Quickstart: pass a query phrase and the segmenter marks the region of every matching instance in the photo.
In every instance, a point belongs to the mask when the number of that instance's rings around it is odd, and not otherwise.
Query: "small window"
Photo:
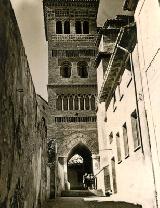
[[[78,76],[80,76],[82,78],[88,78],[88,66],[87,62],[83,61],[79,61],[81,62],[78,62],[77,66]]]
[[[62,34],[62,22],[61,21],[57,21],[56,24],[56,34]]]
[[[134,149],[136,150],[139,146],[140,148],[141,143],[140,142],[140,138],[139,125],[138,118],[136,110],[131,114],[131,118],[132,132],[134,144]]]
[[[122,128],[123,128],[123,135],[124,145],[124,149],[125,157],[126,159],[129,155],[129,148],[128,141],[127,128],[126,124],[125,122]]]
[[[71,74],[71,63],[67,61],[66,61],[62,63],[60,70],[60,75],[64,78],[70,78]]]
[[[84,21],[83,24],[83,33],[85,34],[89,34],[89,23],[86,21]]]
[[[70,22],[69,21],[65,21],[64,24],[64,34],[70,34]]]
[[[76,21],[75,25],[76,33],[77,34],[82,34],[82,30],[81,23],[80,21]]]
[[[116,139],[117,151],[117,155],[118,163],[120,163],[122,161],[121,154],[120,139],[120,136],[118,132],[116,135]]]

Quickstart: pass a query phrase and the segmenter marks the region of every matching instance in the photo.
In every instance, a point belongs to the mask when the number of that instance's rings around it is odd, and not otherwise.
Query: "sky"
[[[11,0],[12,5],[15,13],[20,30],[22,38],[29,64],[32,76],[36,91],[36,93],[40,94],[44,99],[48,100],[47,92],[48,72],[47,43],[45,37],[44,25],[43,12],[43,7],[42,0]],[[98,21],[98,26],[102,26],[107,18],[111,18],[118,14],[122,13],[121,7],[122,9],[122,4],[123,0],[100,0],[100,4],[99,9],[97,23]]]

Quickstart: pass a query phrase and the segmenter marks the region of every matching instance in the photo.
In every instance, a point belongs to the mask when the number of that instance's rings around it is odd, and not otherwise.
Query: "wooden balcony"
[[[132,52],[135,46],[137,40],[136,27],[136,26],[133,22],[132,24],[122,27],[118,35],[115,45],[114,51],[110,58],[109,63],[104,75],[104,78],[99,95],[98,96],[98,102],[106,102],[106,105],[109,105],[113,93],[116,87],[120,77],[123,74],[125,67],[126,60],[130,52],[131,53]]]

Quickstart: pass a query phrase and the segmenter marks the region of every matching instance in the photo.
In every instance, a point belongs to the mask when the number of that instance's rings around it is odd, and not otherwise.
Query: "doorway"
[[[79,190],[83,189],[83,175],[86,173],[90,174],[93,173],[92,160],[92,155],[90,150],[82,143],[80,143],[73,148],[68,157],[67,163],[68,181],[70,184],[70,189],[73,190]]]

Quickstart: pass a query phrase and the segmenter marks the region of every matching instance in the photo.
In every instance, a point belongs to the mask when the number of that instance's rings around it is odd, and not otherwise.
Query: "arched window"
[[[89,97],[90,96],[86,95],[85,100],[85,109],[88,110],[89,110],[90,106],[89,108]]]
[[[75,26],[76,30],[76,34],[82,34],[82,30],[81,23],[80,21],[76,21]]]
[[[84,110],[84,98],[85,97],[81,96],[80,101],[80,109],[83,110]]]
[[[72,94],[69,98],[69,110],[73,110],[73,97]]]
[[[60,75],[64,78],[70,78],[71,74],[71,63],[67,61],[66,61],[62,63],[60,70]]]
[[[69,21],[65,21],[64,24],[64,34],[70,34],[70,22]]]
[[[93,94],[91,97],[91,110],[95,110],[95,96]]]
[[[56,34],[62,34],[62,22],[61,21],[57,21],[56,24]]]
[[[87,78],[88,76],[88,66],[87,62],[83,61],[81,61],[77,63],[77,67],[78,75],[79,76],[82,78]]]
[[[74,99],[75,106],[75,110],[79,110],[78,101],[78,96],[75,96],[75,101]]]
[[[64,96],[63,101],[63,108],[64,110],[68,110],[68,97],[66,96]]]
[[[62,110],[62,100],[61,96],[58,96],[57,100],[56,101],[56,109],[58,110]]]
[[[85,34],[89,34],[89,22],[88,21],[84,21],[83,24],[83,33]]]

